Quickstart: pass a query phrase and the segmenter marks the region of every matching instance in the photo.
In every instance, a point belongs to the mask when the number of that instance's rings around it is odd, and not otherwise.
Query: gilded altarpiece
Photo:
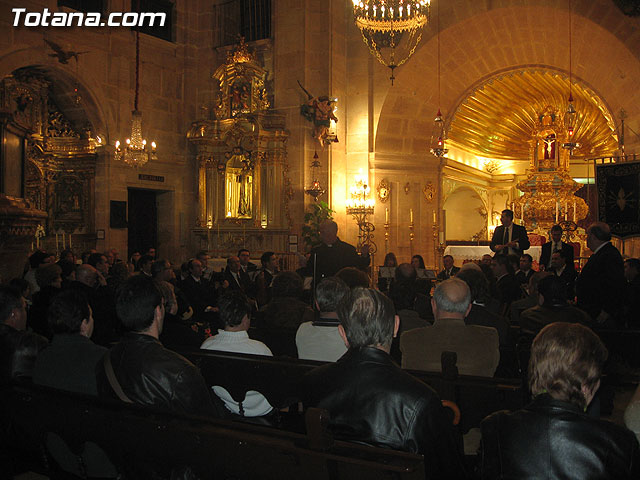
[[[24,139],[24,197],[32,208],[48,213],[44,226],[46,238],[42,241],[51,243],[56,233],[87,234],[93,230],[93,199],[97,142],[92,136],[90,124],[86,123],[79,127],[74,127],[57,106],[52,94],[52,84],[45,74],[37,69],[20,69],[2,80],[2,110],[6,128]],[[46,244],[51,251],[56,246]]]
[[[220,86],[213,114],[203,108],[205,115],[214,118],[203,118],[193,123],[187,134],[189,141],[196,146],[198,173],[198,215],[194,232],[200,238],[202,248],[221,254],[237,251],[240,246],[255,252],[270,250],[283,252],[287,247],[290,222],[288,205],[292,192],[287,173],[286,141],[288,137],[283,116],[271,111],[265,84],[266,71],[256,64],[243,41],[235,50],[229,53],[226,63],[220,66],[213,76]]]

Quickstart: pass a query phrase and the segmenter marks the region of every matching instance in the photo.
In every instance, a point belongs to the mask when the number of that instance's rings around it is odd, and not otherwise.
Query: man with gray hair
[[[349,351],[336,362],[319,367],[306,374],[304,379],[305,405],[326,409],[330,412],[329,426],[337,438],[424,455],[426,478],[465,478],[458,446],[455,441],[453,428],[436,393],[428,386],[402,370],[393,361],[389,353],[393,337],[397,334],[399,322],[390,299],[374,289],[356,287],[338,307],[339,332]]]
[[[457,366],[460,374],[493,377],[500,358],[498,333],[495,328],[475,325],[466,325],[464,320],[471,308],[471,293],[467,284],[461,280],[453,278],[441,283],[435,290],[432,300],[432,307],[435,320],[433,325],[404,332],[400,340],[400,348],[402,352],[402,368],[441,372],[441,353],[447,351],[457,353]]]

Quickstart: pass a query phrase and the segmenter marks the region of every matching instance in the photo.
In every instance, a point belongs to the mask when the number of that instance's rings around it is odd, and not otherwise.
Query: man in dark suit
[[[496,283],[494,297],[501,303],[500,314],[504,317],[508,311],[510,304],[515,301],[521,298],[522,294],[519,284],[514,275],[513,269],[507,257],[503,255],[496,255],[492,261],[491,268],[496,279]]]
[[[232,256],[227,259],[227,266],[224,273],[222,288],[224,290],[230,289],[236,291],[241,291],[246,295],[253,298],[254,294],[253,289],[253,283],[250,279],[248,274],[241,268],[240,258],[236,256]]]
[[[561,282],[564,285],[568,300],[573,300],[575,296],[575,282],[577,275],[573,263],[568,264],[564,252],[560,250],[552,254],[551,266],[548,271],[552,272]]]
[[[250,252],[247,248],[243,248],[238,251],[238,256],[240,263],[241,269],[246,273],[250,274],[250,278],[254,278],[253,277],[250,272],[254,272],[258,270],[258,266],[250,261]]]
[[[620,252],[610,243],[611,235],[609,226],[601,222],[594,222],[587,230],[587,247],[593,252],[577,279],[576,283],[577,305],[588,313],[599,324],[612,324],[622,307],[624,299],[625,282],[623,261]]]
[[[212,313],[218,309],[215,307],[217,300],[216,292],[208,281],[202,277],[203,271],[202,263],[195,258],[188,261],[188,269],[189,275],[181,282],[181,288],[193,310],[194,319],[198,321],[214,321],[216,316]]]
[[[443,258],[443,264],[444,268],[437,276],[437,281],[443,281],[448,279],[456,275],[460,271],[459,267],[454,266],[454,258],[450,255],[445,255]]]
[[[574,259],[574,251],[573,246],[561,240],[563,231],[559,225],[554,225],[551,229],[551,241],[543,244],[539,261],[540,268],[546,270],[552,267],[551,260],[552,253],[558,251],[562,251],[567,264],[568,265],[573,265]]]
[[[501,218],[502,225],[497,227],[494,232],[490,245],[491,250],[498,255],[505,255],[514,254],[519,256],[530,247],[530,243],[528,237],[525,227],[513,223],[513,211],[506,209],[502,211]]]
[[[519,260],[519,268],[515,274],[517,280],[519,284],[523,285],[527,285],[530,279],[535,272],[531,269],[533,260],[530,254],[523,254]]]

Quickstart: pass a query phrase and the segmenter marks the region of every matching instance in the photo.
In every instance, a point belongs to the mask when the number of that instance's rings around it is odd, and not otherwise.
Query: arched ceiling
[[[525,69],[504,74],[493,78],[474,89],[459,105],[450,123],[448,135],[450,147],[470,154],[489,159],[528,161],[530,156],[530,141],[539,116],[548,105],[562,114],[566,109],[569,87],[568,75],[543,69]],[[573,152],[576,157],[595,157],[613,154],[618,147],[614,123],[603,101],[591,89],[574,81],[572,87],[575,108],[578,112],[575,140],[581,146]]]

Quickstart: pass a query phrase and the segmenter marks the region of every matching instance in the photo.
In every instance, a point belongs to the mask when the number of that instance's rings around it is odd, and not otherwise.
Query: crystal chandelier
[[[356,26],[360,29],[364,41],[374,56],[384,65],[391,69],[391,82],[393,86],[394,76],[394,69],[402,65],[412,56],[421,40],[424,26],[429,22],[430,0],[352,0]]]
[[[139,67],[140,63],[139,46],[139,32],[136,30],[136,59],[135,92],[134,109],[132,112],[131,137],[126,139],[126,145],[122,145],[119,140],[115,142],[115,151],[114,156],[116,161],[122,161],[129,166],[134,167],[139,167],[144,165],[150,160],[156,160],[156,144],[153,140],[148,146],[146,139],[142,138],[142,114],[138,109],[139,87]]]
[[[438,0],[437,9],[437,70],[438,92],[438,111],[434,121],[430,142],[430,152],[434,155],[439,158],[443,157],[448,151],[445,145],[445,125],[440,108],[441,86],[440,63],[440,27],[439,4]]]
[[[305,193],[313,197],[315,202],[317,202],[318,198],[325,193],[325,189],[321,187],[319,180],[320,163],[318,159],[317,151],[314,152],[313,161],[311,164],[311,171],[312,183],[310,187],[305,189]]]

